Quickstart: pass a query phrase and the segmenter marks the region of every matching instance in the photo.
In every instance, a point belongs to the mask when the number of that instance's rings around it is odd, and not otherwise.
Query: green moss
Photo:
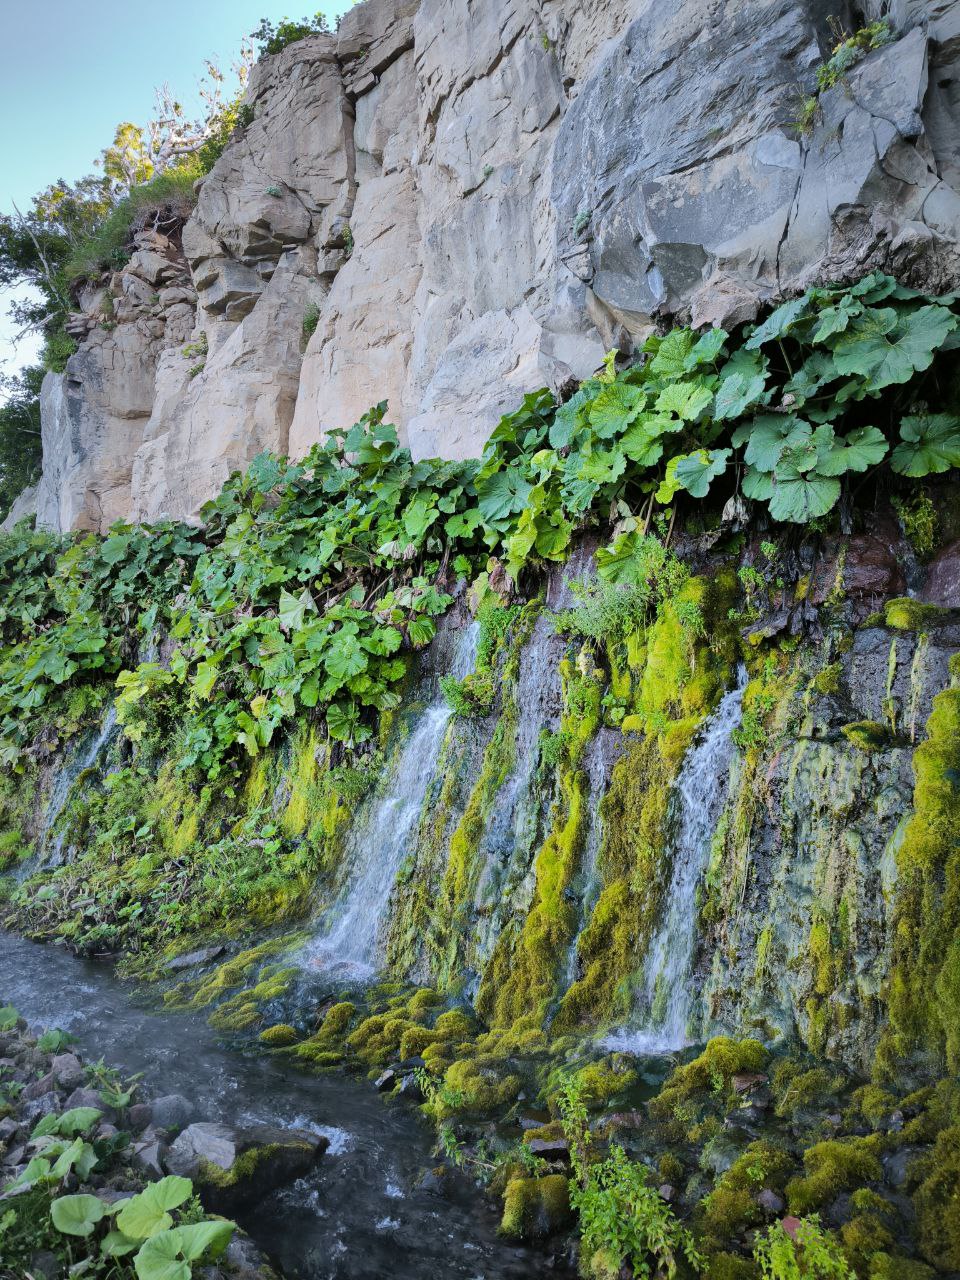
[[[912,1198],[917,1217],[919,1249],[923,1257],[938,1269],[960,1271],[960,1125],[954,1125],[939,1134],[932,1150],[917,1161],[911,1173],[917,1184]]]
[[[898,630],[911,631],[921,631],[932,624],[942,621],[950,616],[950,610],[927,604],[905,597],[887,601],[884,607],[884,619],[887,626]]]
[[[557,799],[553,807],[551,831],[535,857],[535,894],[530,910],[519,928],[508,926],[499,937],[490,962],[483,975],[476,1002],[477,1010],[493,1028],[540,1029],[555,995],[561,958],[569,949],[577,928],[577,915],[567,890],[578,868],[588,826],[589,779],[580,767],[583,751],[600,724],[601,676],[584,650],[576,665],[565,660],[560,666],[564,703],[561,730],[567,737],[566,759],[559,773]]]
[[[237,1032],[252,1028],[262,1021],[262,1010],[264,1006],[286,994],[298,973],[297,969],[268,966],[262,973],[256,985],[240,992],[217,1007],[208,1017],[209,1025],[216,1030]]]
[[[503,1060],[490,1054],[456,1061],[447,1070],[444,1077],[444,1092],[436,1106],[439,1119],[463,1111],[473,1114],[488,1115],[502,1110],[516,1099],[522,1087],[520,1077],[504,1069]]]
[[[197,984],[189,1001],[192,1008],[205,1008],[228,991],[242,984],[259,963],[287,947],[290,938],[270,940],[244,951],[217,967],[212,973]]]
[[[842,663],[838,661],[830,664],[822,668],[811,681],[810,688],[813,692],[819,695],[835,695],[839,693],[842,685]]]
[[[770,1055],[759,1041],[752,1039],[738,1041],[721,1035],[710,1040],[701,1054],[689,1063],[675,1069],[651,1104],[651,1111],[657,1116],[670,1116],[677,1105],[716,1090],[718,1082],[726,1090],[733,1076],[741,1072],[758,1072],[764,1070]]]
[[[277,1024],[261,1032],[259,1038],[260,1042],[269,1047],[284,1047],[293,1044],[297,1039],[297,1034],[294,1028],[286,1024]]]
[[[861,1117],[874,1128],[880,1128],[898,1106],[896,1097],[885,1089],[875,1084],[866,1084],[857,1089],[851,1096],[847,1115],[852,1120]]]
[[[789,1154],[766,1141],[755,1141],[750,1144],[743,1153],[720,1178],[711,1192],[701,1203],[698,1216],[700,1229],[719,1246],[727,1243],[746,1229],[761,1224],[768,1215],[757,1202],[757,1195],[765,1188],[780,1192],[794,1163]]]
[[[893,912],[893,945],[887,993],[890,1021],[881,1040],[876,1067],[881,1078],[900,1075],[904,1058],[924,1062],[928,1068],[960,1071],[960,814],[960,690],[952,688],[935,696],[925,739],[913,754],[915,781],[912,816],[907,823],[897,853],[898,880]]]
[[[865,720],[847,723],[841,727],[841,731],[852,744],[861,750],[867,752],[873,752],[886,749],[891,744],[891,737],[889,728],[880,722]]]
[[[899,1255],[894,1255],[884,1252],[878,1252],[871,1257],[869,1267],[869,1280],[935,1280],[936,1273],[933,1268],[919,1261]]]
[[[877,1134],[866,1138],[849,1138],[820,1142],[806,1150],[803,1157],[805,1176],[795,1178],[787,1185],[786,1192],[790,1211],[801,1216],[816,1209],[842,1191],[852,1190],[861,1183],[880,1180],[882,1176],[879,1154],[882,1148]]]
[[[199,1170],[193,1181],[200,1187],[206,1186],[222,1190],[232,1189],[249,1181],[255,1174],[260,1165],[271,1160],[286,1151],[297,1150],[309,1153],[313,1150],[308,1144],[291,1139],[281,1144],[277,1143],[251,1147],[238,1156],[230,1168],[225,1170],[218,1165],[201,1157],[199,1161]]]
[[[568,1181],[564,1175],[556,1174],[540,1178],[514,1178],[507,1185],[504,1195],[504,1209],[500,1230],[507,1237],[529,1240],[538,1240],[554,1235],[564,1228],[571,1221]]]

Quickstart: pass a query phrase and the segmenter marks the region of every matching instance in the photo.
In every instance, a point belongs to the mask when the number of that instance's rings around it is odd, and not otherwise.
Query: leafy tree
[[[5,404],[0,405],[0,517],[4,516],[19,493],[39,478],[42,452],[41,448],[39,392],[44,370],[38,367],[28,367],[16,376],[0,379],[0,385],[7,398]]]

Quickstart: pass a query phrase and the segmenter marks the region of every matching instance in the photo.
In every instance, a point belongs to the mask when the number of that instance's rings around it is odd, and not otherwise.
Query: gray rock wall
[[[150,265],[134,262],[113,283],[151,313],[126,314],[104,333],[92,289],[82,348],[45,400],[41,521],[59,527],[102,527],[117,515],[193,517],[229,474],[266,447],[301,456],[330,428],[344,426],[384,398],[415,455],[470,456],[526,390],[587,376],[613,344],[627,352],[666,318],[729,324],[754,317],[761,303],[820,279],[853,277],[878,266],[933,290],[960,284],[960,0],[872,0],[841,14],[850,29],[875,16],[889,16],[898,36],[824,95],[812,131],[801,136],[794,122],[832,41],[827,0],[385,0],[367,0],[347,13],[336,37],[311,37],[258,64],[248,92],[254,118],[205,179],[182,241],[193,288],[177,302],[210,349],[202,368],[184,356],[184,312],[171,328],[141,286]],[[308,342],[302,323],[309,309],[318,319]]]

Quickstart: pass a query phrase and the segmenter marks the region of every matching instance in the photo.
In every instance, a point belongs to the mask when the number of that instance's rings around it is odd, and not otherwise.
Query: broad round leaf
[[[799,523],[805,523],[826,513],[834,506],[840,495],[841,488],[839,480],[831,477],[823,477],[815,472],[804,473],[792,468],[784,467],[783,474],[776,477],[770,502],[770,514],[775,520]]]
[[[888,451],[888,443],[882,432],[874,426],[856,428],[845,437],[838,438],[828,453],[820,459],[817,469],[821,475],[838,476],[850,471],[863,472],[881,461]]]
[[[51,1218],[55,1227],[64,1234],[82,1237],[89,1236],[107,1212],[107,1206],[98,1197],[87,1194],[81,1194],[62,1197],[52,1202],[50,1210]]]
[[[730,453],[730,449],[710,450],[702,449],[678,459],[674,471],[675,480],[694,497],[700,499],[706,497],[712,481],[725,471]]]
[[[960,418],[947,414],[917,415],[904,418],[900,429],[902,442],[894,448],[891,458],[892,469],[899,474],[915,478],[943,472],[960,465]]]
[[[134,1260],[135,1269],[139,1280],[191,1280],[191,1266],[183,1259],[179,1230],[169,1230],[160,1233],[147,1240],[141,1247]]]
[[[179,1227],[176,1232],[179,1237],[181,1251],[188,1262],[196,1261],[209,1251],[214,1258],[220,1256],[231,1240],[236,1224],[227,1220],[212,1220]]]

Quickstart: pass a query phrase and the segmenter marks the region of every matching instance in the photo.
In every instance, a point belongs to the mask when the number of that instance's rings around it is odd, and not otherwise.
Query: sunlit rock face
[[[85,293],[72,329],[82,342],[65,375],[44,394],[44,477],[37,500],[41,522],[58,528],[104,528],[115,518],[194,517],[231,472],[266,448],[303,456],[312,444],[382,400],[416,457],[475,455],[499,417],[529,390],[585,377],[613,345],[628,354],[664,318],[728,326],[752,319],[762,303],[820,280],[852,278],[879,267],[916,286],[942,292],[960,283],[960,20],[955,3],[904,0],[888,9],[895,39],[865,58],[821,98],[807,130],[797,130],[801,105],[834,41],[827,20],[836,8],[814,0],[768,0],[720,5],[704,0],[606,0],[586,7],[568,0],[367,0],[346,14],[336,35],[310,37],[257,64],[247,96],[254,115],[205,179],[179,245],[141,245],[128,266]],[[848,28],[880,15],[875,3],[847,16]]]

